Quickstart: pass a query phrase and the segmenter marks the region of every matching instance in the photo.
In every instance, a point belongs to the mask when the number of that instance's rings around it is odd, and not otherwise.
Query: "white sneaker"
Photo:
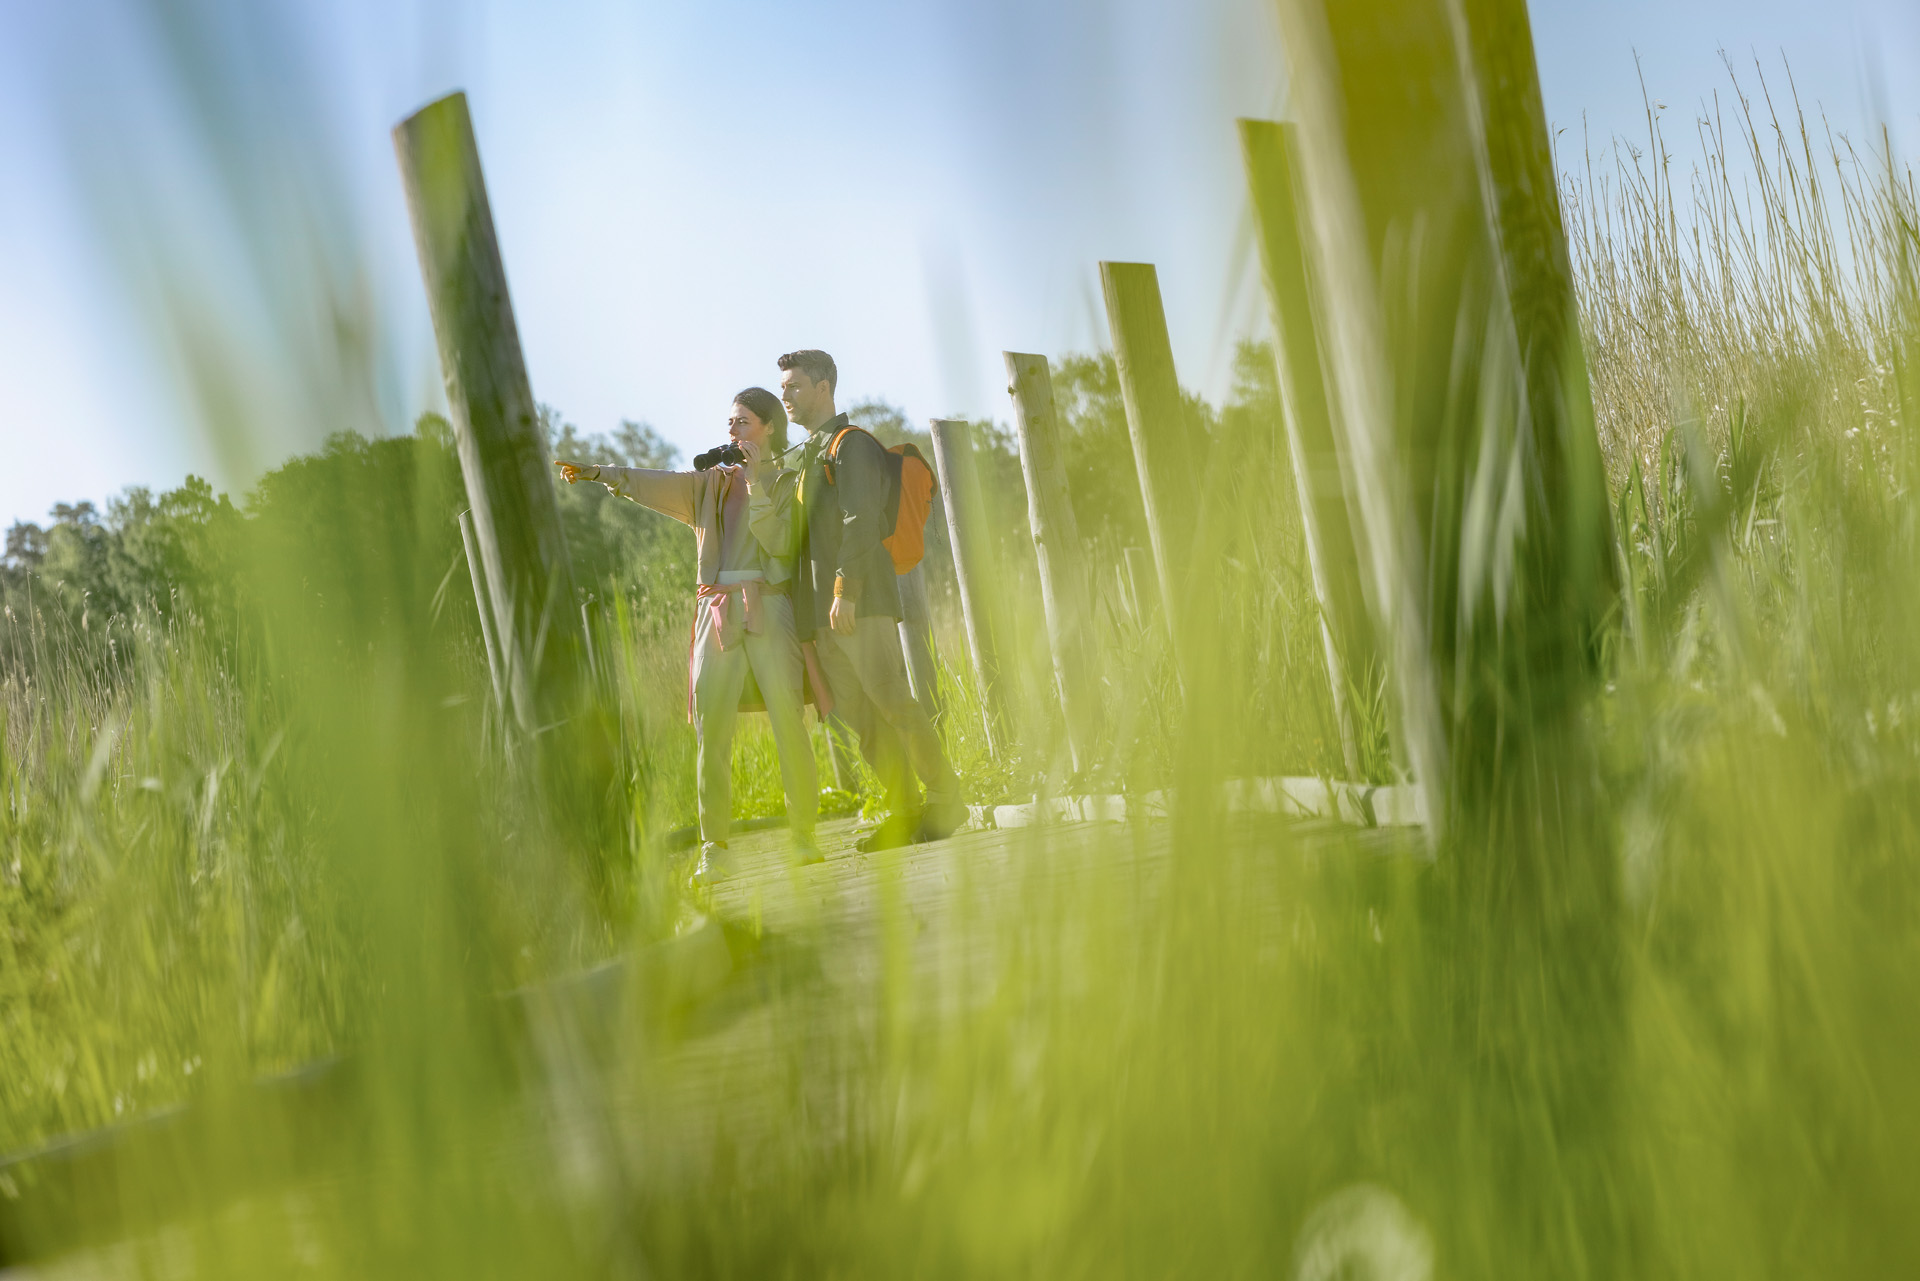
[[[723,842],[703,842],[698,860],[689,878],[690,884],[696,888],[703,888],[725,878],[729,873],[726,856],[727,845]]]
[[[796,865],[804,866],[825,862],[825,857],[812,836],[795,835],[793,839],[793,847]]]

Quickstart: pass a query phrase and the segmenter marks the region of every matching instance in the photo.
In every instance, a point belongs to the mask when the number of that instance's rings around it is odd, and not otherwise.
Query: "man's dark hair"
[[[740,392],[734,397],[734,404],[749,410],[769,427],[769,444],[772,452],[777,454],[785,451],[788,444],[788,419],[781,401],[771,392],[755,385]]]
[[[830,392],[837,389],[837,369],[833,358],[821,349],[803,349],[781,355],[777,361],[778,368],[783,371],[797,369],[814,381],[825,380],[829,385]]]

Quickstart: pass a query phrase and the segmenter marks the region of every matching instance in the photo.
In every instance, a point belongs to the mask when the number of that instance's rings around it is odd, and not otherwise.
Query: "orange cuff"
[[[859,592],[857,583],[849,580],[843,576],[837,575],[835,579],[833,595],[837,598],[844,598],[857,603],[859,598]]]

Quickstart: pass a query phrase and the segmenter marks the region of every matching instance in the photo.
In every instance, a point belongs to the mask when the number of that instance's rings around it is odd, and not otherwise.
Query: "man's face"
[[[829,385],[823,380],[813,380],[798,368],[782,371],[780,381],[781,396],[790,419],[810,428],[816,426],[828,416],[823,412],[830,397]]]

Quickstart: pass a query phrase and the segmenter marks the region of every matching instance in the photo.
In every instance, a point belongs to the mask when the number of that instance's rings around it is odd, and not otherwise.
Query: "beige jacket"
[[[717,585],[722,542],[721,525],[725,497],[733,484],[745,483],[742,468],[719,467],[704,471],[673,471],[598,465],[589,477],[606,485],[612,492],[691,526],[696,536],[698,584]],[[770,479],[748,487],[748,528],[760,553],[761,567],[767,582],[777,584],[791,580],[799,543],[799,530],[793,513],[797,473],[783,469],[775,471]]]

